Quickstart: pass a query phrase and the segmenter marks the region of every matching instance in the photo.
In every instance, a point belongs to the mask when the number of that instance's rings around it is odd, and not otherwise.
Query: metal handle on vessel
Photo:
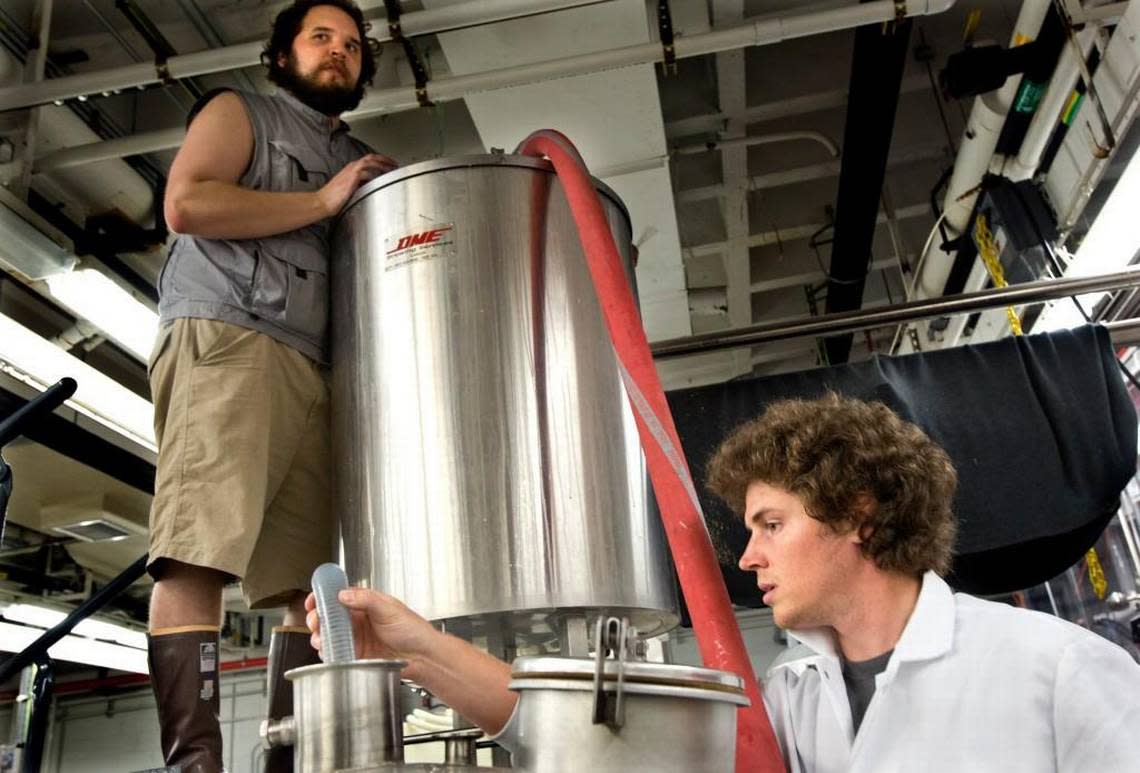
[[[593,715],[592,720],[593,724],[606,724],[615,730],[624,724],[624,665],[630,650],[629,643],[636,635],[636,629],[630,625],[627,619],[613,617],[605,618],[599,617],[596,624],[594,637],[595,657]],[[605,689],[606,662],[608,653],[613,653],[615,662],[616,684],[611,696]]]

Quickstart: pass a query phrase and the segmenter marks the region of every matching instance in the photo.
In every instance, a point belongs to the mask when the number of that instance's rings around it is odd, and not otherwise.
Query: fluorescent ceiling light
[[[89,618],[78,624],[72,632],[76,635],[90,639],[94,639],[116,643],[130,648],[146,650],[147,646],[147,640],[145,632]]]
[[[69,635],[47,650],[53,659],[143,674],[148,673],[146,650],[139,649]],[[19,652],[25,649],[44,632],[38,629],[11,623],[0,623],[0,651]]]
[[[5,315],[0,314],[0,369],[40,390],[45,389],[67,375],[78,382],[78,389],[67,405],[120,433],[128,436],[151,450],[155,450],[153,423],[153,408],[150,402]]]
[[[109,337],[133,353],[144,362],[148,360],[158,329],[158,317],[156,313],[100,271],[93,269],[81,269],[49,276],[45,280],[53,297],[75,314],[96,326]]]
[[[1066,277],[1077,278],[1118,271],[1128,266],[1140,250],[1140,228],[1136,223],[1140,207],[1140,153],[1135,153],[1087,233],[1065,273]],[[1034,326],[1034,332],[1057,330],[1085,324],[1085,320],[1069,298],[1051,302]],[[1078,296],[1078,301],[1089,314],[1107,293],[1101,292]]]
[[[62,621],[67,616],[64,612],[35,605],[17,603],[9,605],[0,612],[5,619],[45,629],[52,627]]]
[[[77,624],[71,633],[75,636],[112,642],[138,649],[146,649],[147,645],[145,633],[119,625],[89,618]],[[60,610],[29,604],[17,603],[6,606],[0,613],[6,619],[43,629],[51,628],[64,620],[67,614]]]
[[[77,259],[70,251],[55,243],[22,217],[4,205],[0,204],[0,261],[31,280],[40,280],[57,273],[68,271],[77,263]]]
[[[145,633],[114,624],[88,618],[76,626],[71,633],[49,648],[48,653],[54,659],[138,673],[148,673]],[[6,605],[0,613],[5,618],[25,625],[0,622],[0,651],[17,652],[25,649],[48,629],[62,621],[67,612],[31,604],[17,603]]]

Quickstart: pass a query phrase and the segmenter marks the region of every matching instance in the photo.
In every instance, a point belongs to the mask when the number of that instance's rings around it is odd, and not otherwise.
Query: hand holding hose
[[[416,668],[432,650],[435,639],[442,635],[426,620],[391,596],[369,589],[350,588],[340,591],[337,598],[348,611],[351,622],[357,659],[399,659],[409,664],[404,670],[405,677],[418,682]],[[314,648],[320,650],[322,645],[321,622],[315,595],[310,593],[305,603],[307,614],[306,622],[312,632],[311,643]]]

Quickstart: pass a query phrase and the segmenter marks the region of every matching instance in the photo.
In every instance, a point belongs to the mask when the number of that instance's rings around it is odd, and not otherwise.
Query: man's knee
[[[156,580],[151,599],[150,629],[175,627],[186,625],[218,625],[220,621],[222,588],[229,578],[224,572],[168,559],[158,559],[150,570]]]

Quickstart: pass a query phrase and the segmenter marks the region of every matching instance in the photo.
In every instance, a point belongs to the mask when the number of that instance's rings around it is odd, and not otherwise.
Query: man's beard
[[[327,116],[336,116],[356,108],[362,99],[364,92],[364,85],[358,82],[355,88],[335,83],[323,84],[318,81],[320,70],[315,71],[312,76],[306,76],[298,71],[294,58],[290,55],[278,75],[278,84],[306,105]]]

